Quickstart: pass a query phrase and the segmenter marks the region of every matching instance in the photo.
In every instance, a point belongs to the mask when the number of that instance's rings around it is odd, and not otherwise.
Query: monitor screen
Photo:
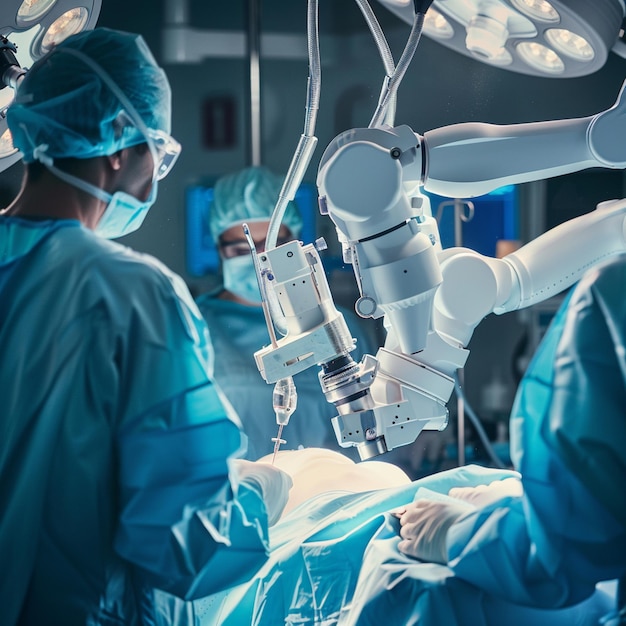
[[[465,200],[456,201],[461,203],[461,209],[465,218],[469,219],[461,221],[459,233],[455,227],[455,200],[430,193],[424,193],[429,197],[433,216],[437,218],[442,246],[447,248],[459,245],[472,249],[486,256],[496,257],[496,248],[498,240],[518,240],[519,236],[517,187],[510,185],[498,189],[486,195],[474,197],[467,199],[474,206],[473,213],[469,213],[469,206]],[[455,240],[461,239],[460,244]]]

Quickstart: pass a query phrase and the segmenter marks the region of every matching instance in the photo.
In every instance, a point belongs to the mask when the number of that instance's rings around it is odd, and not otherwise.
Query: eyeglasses
[[[248,243],[245,239],[238,240],[226,241],[220,239],[219,243],[223,258],[230,258],[244,256],[250,254],[250,247]],[[254,242],[256,251],[259,254],[264,253],[266,242],[264,238],[263,240]],[[293,240],[293,236],[292,238],[282,238],[277,240],[276,247],[280,246]]]
[[[156,175],[156,180],[163,180],[171,170],[179,156],[181,151],[181,145],[172,137],[163,131],[152,129],[148,129],[148,134],[150,139],[153,143],[156,153],[157,158]]]

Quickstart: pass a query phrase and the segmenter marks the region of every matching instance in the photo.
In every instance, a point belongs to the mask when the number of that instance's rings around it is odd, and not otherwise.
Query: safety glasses
[[[249,255],[251,251],[250,246],[246,239],[241,239],[226,241],[220,238],[219,243],[223,257],[228,258]],[[259,241],[255,241],[256,252],[260,254],[264,252],[266,243],[264,239]],[[293,236],[285,239],[281,238],[277,240],[276,247],[278,247],[293,240]]]
[[[152,143],[156,154],[155,176],[157,180],[161,180],[166,177],[174,165],[180,154],[181,150],[181,145],[173,137],[162,131],[148,128],[147,132],[149,139]]]
[[[130,114],[124,110],[119,111],[114,123],[120,135],[124,126],[133,126],[142,132],[151,151],[155,163],[154,172],[154,180],[161,180],[167,176],[174,165],[181,151],[181,144],[168,134],[161,130],[149,128],[145,125],[138,114],[132,108],[133,114]],[[133,106],[127,101],[126,105],[129,109]],[[120,99],[122,94],[117,94]]]

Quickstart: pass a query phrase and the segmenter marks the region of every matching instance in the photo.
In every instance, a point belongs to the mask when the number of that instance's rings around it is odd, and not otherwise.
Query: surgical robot
[[[319,377],[322,391],[339,413],[332,420],[337,440],[342,447],[356,446],[362,461],[414,441],[423,429],[444,430],[448,421],[447,403],[454,388],[455,373],[468,359],[467,345],[476,327],[488,313],[503,314],[544,300],[574,284],[588,268],[626,249],[626,200],[604,201],[593,211],[558,226],[501,259],[488,257],[466,248],[442,249],[437,224],[420,189],[451,197],[465,198],[484,194],[504,185],[527,182],[595,167],[626,169],[626,93],[624,85],[614,107],[586,118],[502,126],[479,123],[457,124],[418,135],[407,126],[352,129],[336,137],[322,154],[317,177],[320,210],[334,222],[345,262],[352,265],[360,295],[354,306],[359,316],[383,320],[387,339],[375,356],[365,355],[358,364],[350,356],[355,343],[343,317],[335,307],[319,253],[323,245],[293,241],[261,253],[256,260],[260,281],[267,297],[277,303],[285,335],[255,353],[256,366],[267,383],[285,380],[311,366],[321,366]]]

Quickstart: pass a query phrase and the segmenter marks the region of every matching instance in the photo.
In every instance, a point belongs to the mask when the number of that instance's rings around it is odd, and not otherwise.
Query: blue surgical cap
[[[213,202],[210,208],[209,224],[213,238],[216,242],[221,234],[230,227],[244,222],[269,221],[279,196],[283,180],[264,167],[249,167],[233,174],[227,175],[219,179],[215,185]],[[294,202],[289,202],[284,214],[282,224],[288,227],[294,237],[298,236],[302,227],[302,219]]]
[[[142,36],[103,28],[99,28],[72,36],[57,45],[45,56],[38,60],[26,74],[7,113],[7,120],[14,144],[23,154],[24,162],[32,162],[37,157],[33,153],[37,147],[52,159],[73,157],[86,158],[112,154],[124,148],[144,142],[146,137],[122,113],[124,108],[118,97],[89,63],[67,50],[74,50],[88,57],[108,75],[130,102],[147,128],[171,133],[171,90],[165,73],[157,64]]]

